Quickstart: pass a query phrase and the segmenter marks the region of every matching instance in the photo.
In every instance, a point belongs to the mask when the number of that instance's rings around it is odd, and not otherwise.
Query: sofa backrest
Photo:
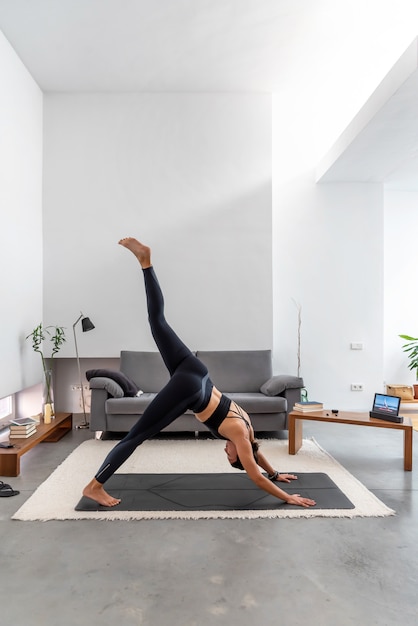
[[[167,383],[169,379],[169,375],[164,363],[159,353],[157,352],[131,351],[121,351],[120,358],[120,370],[136,383],[143,392],[154,393],[160,391]]]
[[[196,353],[199,359],[207,366],[211,380],[218,389],[223,392],[258,392],[260,388],[268,379],[272,377],[272,365],[271,350],[250,350],[246,351],[199,351]]]
[[[223,392],[258,392],[260,388],[272,375],[272,362],[270,350],[250,350],[246,351],[199,351],[195,354],[207,366],[211,379],[216,387]],[[120,360],[120,370],[136,383],[142,391],[152,393],[160,391],[169,380],[169,375],[159,352],[127,351],[121,351]]]

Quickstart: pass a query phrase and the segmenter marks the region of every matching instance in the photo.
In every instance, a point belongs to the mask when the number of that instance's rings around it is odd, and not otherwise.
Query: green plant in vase
[[[48,326],[44,328],[41,322],[25,339],[32,338],[32,347],[34,351],[40,354],[41,358],[45,381],[44,418],[46,422],[54,414],[52,392],[52,381],[50,369],[47,362],[48,358],[52,359],[59,351],[64,342],[66,341],[64,328],[60,326]],[[48,338],[52,344],[51,357],[44,356],[44,343]]]

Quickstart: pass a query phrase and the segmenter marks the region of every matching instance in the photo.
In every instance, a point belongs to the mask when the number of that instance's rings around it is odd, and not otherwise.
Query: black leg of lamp
[[[84,419],[83,423],[77,426],[77,428],[86,429],[90,427],[87,417],[85,408],[84,387],[81,373],[81,369],[76,335],[76,326],[81,320],[82,329],[83,333],[94,329],[95,327],[91,321],[88,317],[84,317],[82,313],[80,315],[73,325],[74,343],[75,343],[76,355],[80,387],[82,406]]]

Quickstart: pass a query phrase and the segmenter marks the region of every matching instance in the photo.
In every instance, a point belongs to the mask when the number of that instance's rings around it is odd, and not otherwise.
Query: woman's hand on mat
[[[285,474],[278,474],[276,481],[282,482],[289,483],[293,480],[297,480],[298,477],[296,475],[284,473]]]
[[[300,494],[294,494],[289,496],[287,500],[287,504],[290,504],[298,506],[308,507],[316,505],[316,503],[314,500],[307,498],[301,497]]]

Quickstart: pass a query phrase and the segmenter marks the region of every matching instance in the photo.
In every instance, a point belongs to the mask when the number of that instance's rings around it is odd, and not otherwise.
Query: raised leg
[[[147,303],[148,316],[151,332],[165,364],[171,376],[172,376],[181,362],[187,357],[192,355],[191,351],[178,336],[167,322],[164,313],[164,297],[153,267],[151,261],[151,249],[133,238],[124,238],[119,243],[132,252],[139,262],[143,270],[143,275],[144,279]]]

